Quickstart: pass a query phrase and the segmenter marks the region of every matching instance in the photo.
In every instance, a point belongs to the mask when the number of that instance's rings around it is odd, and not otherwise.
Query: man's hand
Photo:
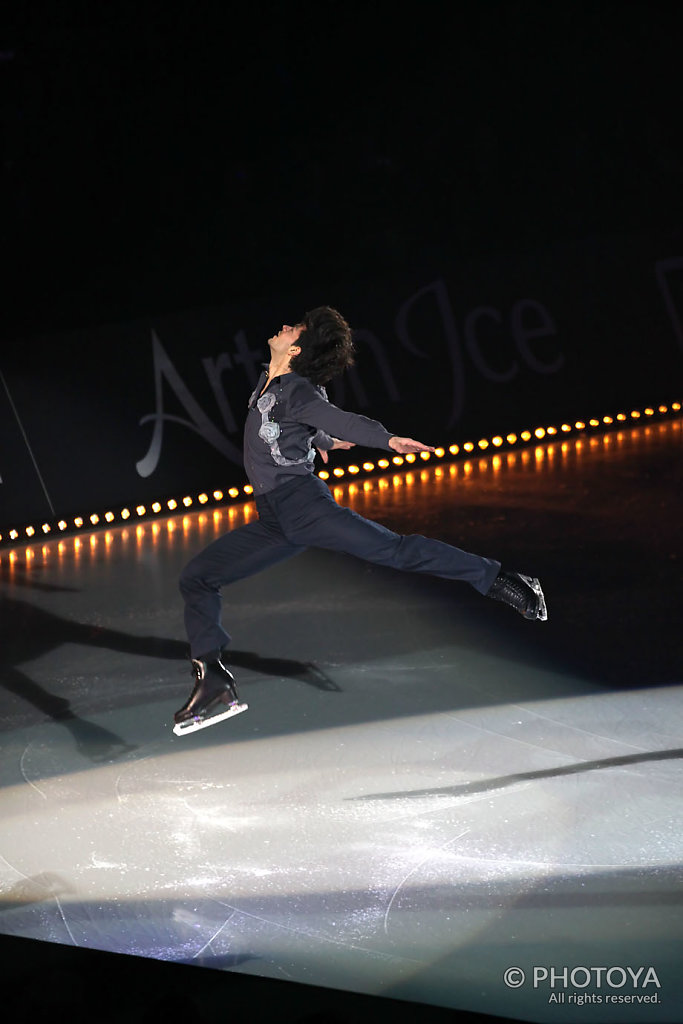
[[[414,453],[423,451],[434,452],[436,447],[426,445],[413,439],[404,437],[392,436],[388,443],[390,448],[400,454]]]
[[[344,441],[339,439],[333,438],[333,444],[330,450],[341,449],[347,450],[355,446],[355,443]],[[318,449],[324,463],[328,463],[329,457],[328,450]]]

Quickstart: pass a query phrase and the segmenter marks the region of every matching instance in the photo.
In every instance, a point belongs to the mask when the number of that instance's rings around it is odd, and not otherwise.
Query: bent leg
[[[215,660],[224,646],[230,641],[230,636],[221,625],[221,587],[259,572],[302,551],[304,547],[289,543],[274,523],[259,520],[245,525],[220,537],[192,559],[183,569],[180,579],[180,588],[185,604],[184,619],[193,659]]]
[[[312,478],[309,485],[298,489],[285,496],[279,504],[278,515],[283,532],[291,543],[305,542],[309,546],[344,552],[374,563],[410,572],[414,572],[467,582],[482,594],[487,594],[500,569],[500,562],[464,551],[446,543],[419,535],[400,535],[373,521],[366,519],[348,508],[338,505],[325,485]]]

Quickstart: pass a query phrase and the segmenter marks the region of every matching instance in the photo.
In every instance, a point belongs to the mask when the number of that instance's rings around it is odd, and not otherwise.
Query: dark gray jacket
[[[293,372],[274,378],[261,396],[266,378],[264,369],[250,398],[244,434],[244,462],[246,472],[255,494],[265,494],[298,475],[307,475],[314,471],[315,448],[329,450],[335,438],[363,446],[390,450],[388,442],[392,435],[377,421],[340,409],[329,402],[324,388]]]

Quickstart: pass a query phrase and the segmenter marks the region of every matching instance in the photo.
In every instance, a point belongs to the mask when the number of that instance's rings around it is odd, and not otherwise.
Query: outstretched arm
[[[319,451],[342,447],[346,448],[358,444],[369,447],[387,448],[401,454],[405,454],[425,451],[434,452],[435,448],[410,438],[392,435],[378,422],[358,414],[346,412],[333,405],[325,398],[308,382],[300,381],[290,400],[290,412],[293,418],[316,428],[319,434],[327,435],[324,444],[318,444],[314,437],[313,444]],[[335,442],[330,446],[329,440]]]
[[[333,405],[309,382],[300,379],[293,388],[290,395],[288,412],[291,418],[314,428],[320,433],[328,435],[321,445],[314,437],[313,443],[316,448],[330,450],[330,439],[342,439],[355,445],[388,449],[388,443],[391,435],[381,423],[358,414],[347,412]]]
[[[390,448],[398,453],[402,454],[415,453],[425,451],[434,452],[436,448],[424,444],[411,438],[392,436],[388,442]],[[343,449],[347,450],[355,446],[352,442],[347,442],[334,438],[332,446],[326,450],[318,448],[324,463],[327,463],[329,458],[328,451],[336,449]]]
[[[404,437],[392,436],[389,440],[388,445],[395,451],[400,454],[405,454],[426,451],[434,453],[435,447],[427,445],[413,439]]]

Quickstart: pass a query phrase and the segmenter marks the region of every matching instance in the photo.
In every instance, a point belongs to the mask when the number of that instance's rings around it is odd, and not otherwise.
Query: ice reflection
[[[369,495],[381,505],[394,502],[398,490],[413,497],[416,488],[436,491],[448,486],[470,485],[491,475],[496,479],[509,475],[544,478],[564,472],[568,465],[577,465],[586,458],[604,462],[642,452],[662,441],[682,438],[683,419],[672,419],[594,434],[558,439],[557,434],[587,427],[585,423],[569,424],[523,432],[518,437],[543,438],[545,443],[488,454],[490,444],[499,449],[505,442],[502,437],[450,446],[451,456],[442,448],[434,455],[425,453],[361,463],[363,472],[375,472],[375,466],[394,472],[359,480],[360,467],[353,464],[353,471],[336,466],[333,493],[336,500],[358,510],[366,507]],[[158,516],[150,526],[147,518],[135,526],[136,548],[168,548],[181,531],[183,548],[196,548],[197,542],[207,543],[227,530],[251,521],[257,516],[254,500],[234,503],[245,491],[234,487],[227,492],[234,502],[210,511],[188,511],[179,519],[172,514],[164,518],[160,502],[150,506]],[[124,526],[86,531],[84,519],[79,518],[83,531],[73,538],[47,540],[38,550],[33,544],[0,552],[0,564],[12,572],[17,559],[35,564],[44,563],[52,557],[72,554],[75,560],[113,557],[128,544],[131,531]],[[519,442],[516,434],[508,434],[505,440],[511,447]],[[477,447],[488,453],[479,458],[470,457]],[[135,506],[140,518],[147,515],[146,506]],[[203,506],[209,501],[208,494],[203,494],[197,499]],[[193,499],[187,495],[181,502],[189,509]],[[175,499],[166,503],[169,509],[177,507]],[[130,519],[131,512],[126,508],[120,515]],[[213,499],[224,497],[221,491],[215,491]],[[630,417],[637,422],[641,417],[633,412]],[[606,416],[603,421],[609,425],[614,421]],[[621,414],[621,422],[627,421],[626,414]],[[595,427],[598,421],[591,420],[589,424]],[[470,456],[462,460],[463,451]],[[102,553],[100,537],[105,545]]]

